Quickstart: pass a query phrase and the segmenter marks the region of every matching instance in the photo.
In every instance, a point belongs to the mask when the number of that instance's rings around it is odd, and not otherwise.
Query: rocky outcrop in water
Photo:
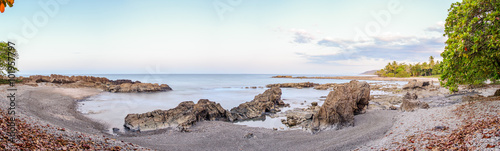
[[[272,76],[272,78],[292,78],[292,76],[276,75],[278,76]]]
[[[415,93],[411,93],[407,92],[403,98],[403,100],[400,108],[402,112],[403,111],[410,112],[414,111],[419,108],[421,108],[425,109],[429,108],[429,105],[427,103],[416,100],[418,99],[418,97]]]
[[[325,83],[327,84],[321,84],[314,86],[314,89],[319,90],[323,90],[334,89],[338,86],[343,84],[329,83]]]
[[[262,117],[264,112],[270,112],[274,111],[275,112],[279,111],[279,107],[282,107],[287,105],[281,99],[282,90],[278,87],[271,87],[273,88],[267,90],[263,93],[256,96],[255,97],[253,101],[243,103],[238,106],[231,109],[231,113],[233,116],[235,121],[237,120],[239,121],[257,118]]]
[[[194,124],[199,121],[229,121],[229,119],[232,119],[230,113],[226,110],[218,103],[213,102],[206,99],[201,99],[195,104],[191,101],[182,102],[176,107],[172,109],[168,110],[157,110],[150,112],[139,114],[128,114],[125,118],[125,122],[124,126],[127,130],[136,131],[140,131],[153,130],[165,128],[176,128],[177,130],[184,131],[190,127]]]
[[[277,87],[270,88],[263,93],[256,96],[252,101],[243,103],[229,111],[222,108],[219,103],[212,102],[206,99],[201,99],[195,104],[191,101],[182,102],[175,108],[168,110],[157,110],[150,112],[139,114],[129,114],[126,116],[124,125],[125,129],[132,131],[138,131],[153,130],[165,128],[175,128],[181,131],[185,131],[194,124],[199,121],[240,121],[259,118],[263,117],[265,112],[279,111],[278,107],[282,107],[287,105],[281,100],[281,89]]]
[[[311,130],[314,132],[333,128],[334,129],[339,129],[346,126],[354,126],[354,115],[366,112],[365,111],[365,107],[369,104],[370,92],[370,85],[366,82],[361,82],[354,80],[346,84],[339,86],[333,91],[329,93],[324,103],[320,108],[318,112],[314,116],[311,125]]]
[[[306,88],[313,87],[320,84],[308,82],[304,82],[302,83],[285,83],[273,84],[269,84],[265,86],[269,88],[273,87],[288,88]]]
[[[119,85],[114,85],[107,87],[104,89],[105,91],[114,92],[121,92],[125,93],[134,92],[152,92],[163,91],[172,90],[169,86],[165,84],[159,85],[155,83],[156,84],[146,83],[123,83]]]
[[[167,85],[165,84],[158,85],[160,84],[142,83],[139,81],[134,81],[121,79],[117,80],[110,80],[106,78],[102,77],[84,76],[69,76],[57,75],[53,74],[49,76],[35,75],[22,79],[26,84],[35,86],[37,82],[38,83],[43,83],[41,82],[59,84],[61,85],[59,86],[76,88],[85,87],[96,88],[100,89],[104,91],[113,92],[121,92],[125,93],[136,92],[153,92],[173,90]]]

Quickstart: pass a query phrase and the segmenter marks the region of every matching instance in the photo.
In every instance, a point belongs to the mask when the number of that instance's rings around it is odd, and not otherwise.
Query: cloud
[[[315,42],[316,46],[326,49],[335,49],[337,53],[331,54],[322,54],[303,52],[295,54],[308,59],[310,63],[348,65],[359,65],[359,63],[370,63],[360,60],[369,60],[378,62],[382,61],[393,60],[397,61],[418,62],[426,61],[429,56],[439,57],[441,52],[444,50],[446,38],[442,36],[444,25],[445,24],[440,22],[435,25],[425,29],[422,35],[405,35],[390,33],[370,37],[364,40],[354,40],[328,37],[322,38]]]
[[[444,27],[445,22],[441,21],[432,26],[425,29],[425,31],[432,32],[444,33],[444,31],[445,25]]]
[[[294,33],[294,37],[293,42],[296,43],[302,44],[305,43],[309,43],[313,40],[315,39],[313,35],[309,32],[305,31],[307,30],[297,29],[291,29],[290,32]]]

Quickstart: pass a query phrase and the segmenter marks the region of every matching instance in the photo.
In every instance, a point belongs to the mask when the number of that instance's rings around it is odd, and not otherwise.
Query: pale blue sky
[[[17,64],[21,74],[40,74],[59,73],[63,74],[108,73],[150,73],[157,74],[180,73],[214,73],[297,74],[354,74],[369,70],[383,68],[387,62],[394,60],[412,63],[426,61],[430,55],[440,58],[439,54],[444,50],[443,24],[452,0],[354,0],[350,1],[248,0],[187,0],[183,1],[165,0],[109,0],[105,1],[91,0],[86,1],[66,0],[36,0],[32,1],[16,1],[13,7],[0,14],[0,40],[16,42],[20,57]],[[44,3],[53,5],[45,7]]]

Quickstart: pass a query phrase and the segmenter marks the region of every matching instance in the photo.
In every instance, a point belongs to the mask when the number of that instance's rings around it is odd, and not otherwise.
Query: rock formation
[[[421,88],[421,89],[426,87],[428,86],[432,86],[431,83],[432,82],[426,81],[422,81],[412,80],[408,82],[409,83],[405,85],[404,84],[403,89],[416,89]]]
[[[232,118],[228,111],[221,107],[219,103],[212,102],[206,99],[200,99],[195,105],[194,102],[190,101],[181,102],[178,106],[172,109],[168,110],[157,110],[150,112],[139,114],[128,114],[125,118],[125,122],[124,126],[127,130],[138,131],[153,130],[171,127],[181,131],[183,131],[190,127],[194,124],[199,121],[214,121],[218,120],[223,121],[227,121]]]
[[[318,85],[320,84],[308,82],[304,82],[302,83],[287,83],[271,84],[265,86],[269,88],[273,87],[288,88],[306,88],[313,87]]]
[[[323,105],[321,106],[319,111],[313,116],[313,120],[311,124],[311,129],[313,132],[317,132],[321,130],[330,129],[330,128],[339,129],[345,126],[354,126],[354,115],[357,114],[364,113],[365,107],[369,104],[370,92],[370,85],[366,82],[361,82],[353,80],[348,83],[338,87],[333,91],[329,93]]]
[[[46,82],[49,83],[60,84],[64,87],[72,87],[76,88],[83,87],[88,87],[102,89],[100,90],[111,92],[152,92],[173,90],[169,86],[165,84],[160,84],[142,83],[138,81],[125,80],[121,79],[117,80],[110,80],[106,78],[102,77],[84,76],[69,76],[57,75],[53,74],[49,76],[35,75],[23,79],[24,82],[29,85],[36,85],[36,83]]]
[[[233,120],[237,120],[239,121],[256,118],[262,117],[264,112],[271,112],[274,108],[276,113],[279,110],[278,107],[282,107],[287,105],[281,100],[281,96],[282,92],[280,88],[278,87],[271,87],[273,88],[267,90],[263,93],[256,96],[255,97],[253,101],[243,103],[238,106],[231,109],[231,113],[235,119]]]
[[[343,84],[329,83],[325,83],[327,84],[321,84],[314,86],[314,89],[319,90],[323,90],[334,89],[338,86]]]
[[[264,117],[263,113],[272,111],[272,110],[286,105],[281,99],[281,89],[277,87],[270,88],[263,93],[256,96],[252,101],[243,103],[229,111],[225,110],[219,103],[212,102],[206,99],[201,99],[195,104],[191,101],[182,102],[175,108],[168,110],[157,110],[150,112],[139,114],[129,114],[126,116],[124,125],[125,129],[133,131],[138,131],[153,130],[165,128],[175,128],[181,131],[185,131],[194,124],[199,121],[240,121]]]
[[[425,109],[429,108],[429,105],[427,103],[416,100],[418,99],[418,97],[415,93],[411,93],[407,92],[403,98],[403,100],[400,108],[402,112],[403,111],[410,112],[414,111],[419,108],[421,108]]]
[[[278,76],[272,76],[272,78],[292,78],[292,76],[276,75]]]

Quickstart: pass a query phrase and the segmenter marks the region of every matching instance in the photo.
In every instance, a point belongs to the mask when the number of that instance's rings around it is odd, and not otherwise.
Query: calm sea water
[[[266,90],[265,85],[276,83],[287,83],[310,82],[318,83],[322,84],[327,83],[343,83],[351,81],[349,80],[319,79],[298,79],[270,78],[274,75],[259,75],[247,74],[231,75],[225,74],[221,75],[209,74],[171,74],[161,75],[139,74],[115,74],[111,75],[91,75],[93,76],[106,77],[112,80],[123,79],[137,80],[142,82],[168,84],[174,91],[151,93],[111,93],[105,92],[89,98],[84,101],[80,102],[78,110],[87,116],[108,125],[110,129],[114,127],[123,129],[124,119],[127,114],[134,113],[143,113],[159,109],[164,110],[170,109],[176,107],[181,101],[194,101],[195,103],[200,99],[207,99],[219,103],[226,109],[230,109],[253,99],[255,95],[262,93]],[[282,88],[282,97],[285,103],[290,103],[292,107],[281,110],[285,111],[290,109],[306,107],[312,102],[318,102],[320,106],[323,102],[319,100],[321,96],[325,96],[330,92],[327,90],[316,90],[312,88],[297,89],[293,88]],[[281,118],[266,118],[266,121],[251,121],[236,123],[255,127],[274,128],[287,127],[280,123]],[[335,75],[292,75],[295,76],[337,76]],[[244,87],[253,87],[253,86],[262,88],[253,89]]]

